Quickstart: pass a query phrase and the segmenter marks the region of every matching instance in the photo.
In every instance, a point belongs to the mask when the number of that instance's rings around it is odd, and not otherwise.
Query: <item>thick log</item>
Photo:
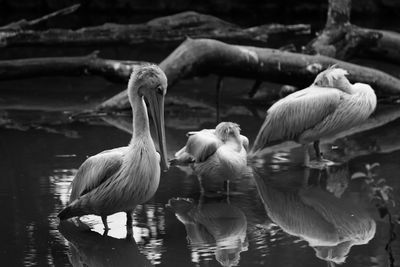
[[[228,41],[266,43],[268,39],[268,34],[310,34],[310,26],[301,24],[295,25],[282,25],[278,24],[264,25],[248,28],[242,28],[237,25],[230,23],[209,15],[205,15],[194,12],[184,12],[169,16],[155,19],[142,24],[136,24],[124,25],[108,23],[100,26],[82,28],[77,30],[53,29],[42,31],[0,31],[0,47],[10,46],[33,45],[83,45],[123,43],[130,44],[136,44],[150,42],[178,42],[183,40],[187,37],[204,38],[210,38]]]
[[[381,95],[400,95],[400,80],[397,79],[383,72],[370,68],[364,67],[321,55],[308,55],[277,50],[273,49],[234,45],[230,45],[219,41],[207,39],[188,39],[159,64],[167,76],[170,87],[177,82],[182,79],[198,75],[202,75],[215,74],[223,76],[232,76],[257,80],[269,81],[303,87],[311,84],[317,74],[321,71],[335,64],[349,71],[349,79],[353,82],[361,82],[369,84]],[[99,106],[100,109],[120,109],[129,107],[127,95],[125,91],[108,100]]]
[[[25,19],[20,20],[15,22],[13,22],[4,26],[0,27],[0,31],[5,30],[11,30],[15,31],[18,30],[29,29],[53,18],[58,16],[67,15],[72,13],[76,11],[80,6],[80,4],[74,4],[74,5],[61,9],[41,17],[33,20],[28,21]]]
[[[371,29],[359,27],[350,23],[351,0],[329,0],[329,4],[327,16],[327,21],[324,29],[310,42],[305,47],[304,52],[308,54],[319,54],[332,57],[343,60],[349,59],[354,56],[372,57],[396,63],[400,63],[400,34],[396,32],[387,31],[375,29]]]
[[[374,57],[372,58],[383,60],[397,64],[400,64],[400,34],[396,32],[380,30],[379,31],[371,29],[364,29],[365,31],[379,34],[379,38],[374,42],[373,41],[371,46],[367,43],[359,54],[360,54],[364,57]]]
[[[122,61],[107,59],[105,59],[98,57],[98,52],[94,52],[86,56],[74,57],[60,57],[38,58],[7,60],[0,61],[0,80],[16,79],[21,78],[28,78],[40,76],[69,75],[98,75],[115,82],[127,83],[127,82],[132,71],[132,67],[136,65],[146,64],[147,63],[136,61]]]

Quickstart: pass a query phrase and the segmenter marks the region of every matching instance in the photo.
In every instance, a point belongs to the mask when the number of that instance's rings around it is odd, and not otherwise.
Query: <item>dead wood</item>
[[[335,64],[349,71],[349,79],[353,82],[361,82],[370,84],[380,95],[400,95],[400,80],[397,79],[383,72],[373,69],[349,63],[332,58],[320,55],[308,55],[277,50],[276,49],[260,48],[248,46],[230,45],[219,41],[207,39],[187,39],[164,60],[160,63],[160,67],[164,70],[167,76],[170,87],[180,80],[186,78],[201,75],[214,74],[224,76],[232,76],[257,80],[269,81],[286,84],[290,84],[301,87],[305,87],[312,83],[317,73],[326,68]],[[124,91],[100,105],[99,109],[119,109],[128,108],[129,104],[126,91]]]
[[[329,0],[329,4],[327,16],[327,21],[324,29],[305,47],[304,52],[308,54],[319,54],[344,60],[356,56],[372,57],[398,63],[400,62],[400,34],[395,32],[373,29],[364,28],[351,24],[350,20],[351,4],[351,0]]]
[[[98,75],[110,80],[113,81],[125,83],[128,81],[133,66],[138,65],[145,64],[144,62],[134,61],[122,61],[107,59],[105,59],[98,57],[98,52],[94,52],[88,55],[76,57],[60,57],[38,58],[21,59],[11,60],[4,60],[0,61],[0,80],[4,80],[36,77],[40,76],[69,75],[77,76],[78,75]]]
[[[178,42],[183,41],[186,37],[201,38],[211,38],[225,41],[266,43],[269,35],[306,34],[310,34],[310,26],[302,24],[292,25],[284,25],[278,24],[264,25],[248,28],[243,28],[215,17],[194,12],[184,12],[169,16],[155,19],[142,24],[134,24],[124,25],[109,23],[99,26],[83,28],[75,30],[57,29],[51,29],[44,31],[34,31],[30,30],[22,31],[0,31],[0,46],[43,45],[82,45],[123,43],[128,44],[136,44],[150,42]]]
[[[29,20],[24,19],[14,22],[11,23],[4,26],[0,27],[0,31],[4,31],[5,30],[9,31],[26,30],[31,28],[50,19],[58,16],[67,15],[72,13],[76,11],[80,6],[80,4],[74,4],[74,5],[61,9],[41,17],[33,20],[27,21]]]

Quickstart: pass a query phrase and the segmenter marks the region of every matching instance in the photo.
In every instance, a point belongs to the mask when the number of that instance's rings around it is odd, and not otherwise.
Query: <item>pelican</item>
[[[329,137],[359,124],[366,120],[373,112],[376,108],[377,100],[374,90],[368,84],[360,83],[351,84],[345,76],[349,73],[345,70],[340,68],[332,67],[320,73],[310,87],[304,89],[291,94],[278,101],[269,108],[264,122],[257,136],[254,144],[252,148],[252,154],[265,148],[269,144],[287,140],[293,140],[303,145],[305,149],[305,157],[304,161],[306,166],[323,167],[332,163],[323,159],[320,151],[319,144],[320,138]],[[311,165],[309,159],[308,144],[313,142],[316,155],[316,161]]]
[[[194,131],[187,134],[189,138],[185,146],[176,153],[173,163],[193,163],[193,167],[196,173],[201,176],[214,177],[221,177],[228,181],[235,178],[238,174],[240,175],[247,164],[247,151],[249,142],[247,138],[240,134],[240,128],[238,124],[230,122],[222,122],[217,125],[215,129],[204,129],[200,131]]]
[[[106,233],[108,229],[107,216],[121,211],[127,213],[127,231],[132,230],[132,213],[136,205],[146,202],[153,196],[158,188],[161,170],[168,170],[164,123],[164,99],[167,88],[167,79],[164,73],[158,66],[150,64],[133,69],[127,88],[133,116],[133,129],[131,141],[128,146],[107,150],[88,158],[80,167],[71,185],[71,193],[68,206],[59,213],[58,217],[63,220],[77,216],[82,216],[88,214],[93,214],[101,216]],[[155,146],[150,134],[149,121],[144,98],[148,101],[159,142],[160,154],[156,150]]]
[[[199,173],[208,173],[211,175],[219,174],[220,171],[229,170],[235,172],[236,168],[246,165],[246,158],[249,141],[246,137],[240,134],[240,128],[238,124],[230,122],[222,122],[217,125],[215,129],[204,129],[200,131],[192,131],[187,134],[188,140],[185,146],[177,152],[176,151],[174,162],[177,163],[194,163],[194,169]]]

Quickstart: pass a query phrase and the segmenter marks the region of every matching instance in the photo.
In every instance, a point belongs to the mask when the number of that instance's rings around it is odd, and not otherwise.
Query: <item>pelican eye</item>
[[[157,86],[156,91],[158,94],[163,95],[163,90],[161,86]]]

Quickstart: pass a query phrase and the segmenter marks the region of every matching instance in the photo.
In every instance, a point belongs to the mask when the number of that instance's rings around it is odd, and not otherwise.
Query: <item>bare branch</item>
[[[170,87],[181,79],[201,75],[215,74],[225,76],[231,76],[296,85],[300,87],[304,87],[312,83],[317,73],[335,64],[349,71],[349,79],[353,82],[362,82],[370,84],[379,94],[396,95],[400,95],[400,80],[383,72],[373,69],[349,63],[328,57],[319,55],[307,55],[266,48],[260,48],[247,46],[231,45],[216,40],[204,39],[187,39],[164,60],[160,63],[160,67],[164,70],[168,78]],[[129,104],[126,92],[124,91],[103,103],[99,108],[104,109],[115,109],[128,108]]]
[[[35,77],[40,76],[67,75],[98,75],[110,80],[120,82],[126,83],[129,78],[133,65],[144,64],[143,62],[135,61],[122,61],[105,59],[98,57],[98,52],[94,52],[89,55],[77,57],[60,57],[38,58],[7,60],[0,61],[0,80]]]
[[[113,44],[117,43],[136,44],[148,42],[178,42],[183,41],[186,37],[207,38],[238,42],[247,42],[266,43],[268,39],[268,35],[277,35],[286,36],[289,34],[310,34],[310,26],[302,24],[294,25],[282,25],[278,24],[264,25],[248,28],[243,28],[215,17],[194,12],[184,12],[169,16],[155,19],[142,24],[135,24],[123,25],[110,23],[99,26],[83,28],[76,30],[56,29],[52,29],[44,31],[0,31],[0,47],[10,46],[33,45],[80,45],[103,44]]]
[[[0,27],[0,31],[3,30],[14,30],[12,31],[21,30],[25,30],[37,25],[54,17],[58,16],[67,15],[72,13],[76,11],[80,6],[80,4],[74,4],[74,5],[67,7],[57,11],[51,13],[39,18],[32,20],[28,21],[24,19],[21,20],[16,22],[13,22],[4,26]]]

